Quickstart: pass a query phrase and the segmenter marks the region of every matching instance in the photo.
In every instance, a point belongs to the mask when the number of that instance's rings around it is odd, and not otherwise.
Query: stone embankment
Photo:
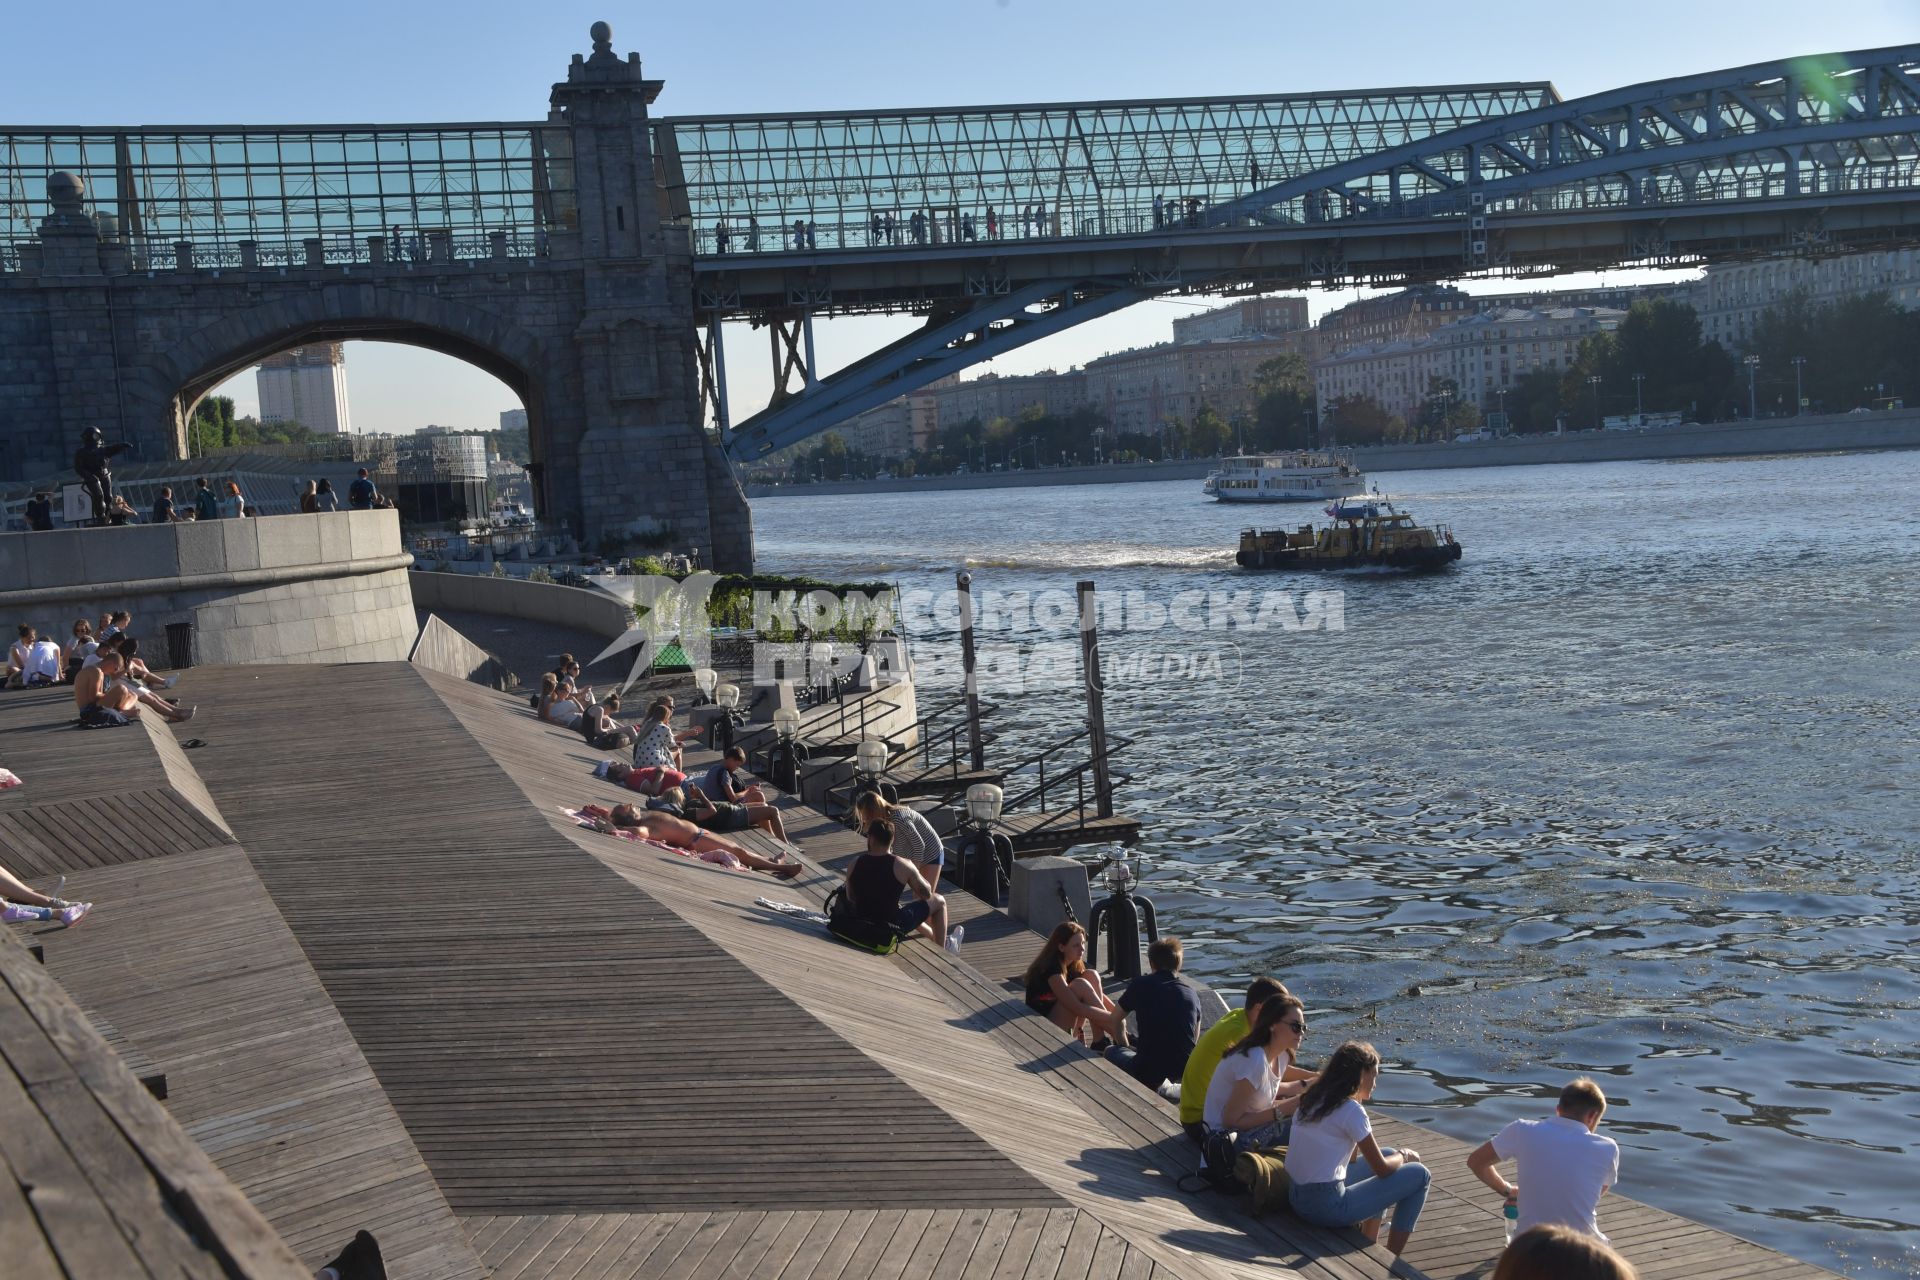
[[[1862,414],[1828,415],[1729,424],[1700,424],[1643,431],[1589,431],[1560,436],[1527,436],[1477,442],[1371,446],[1354,450],[1357,462],[1370,474],[1427,469],[1736,456],[1920,447],[1920,409]],[[1203,479],[1218,460],[1204,459],[927,477],[887,481],[858,481],[782,486],[749,486],[749,498],[1115,483]]]

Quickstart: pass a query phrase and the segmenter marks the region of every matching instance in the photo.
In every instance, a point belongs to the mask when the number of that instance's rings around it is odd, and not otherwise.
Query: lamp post
[[[691,673],[697,690],[693,706],[708,705],[714,701],[714,694],[717,684],[717,672],[710,668],[698,668]]]
[[[962,863],[959,879],[961,886],[983,901],[996,906],[1003,902],[1002,887],[1011,879],[1012,847],[1009,838],[995,834],[991,827],[1000,818],[1004,797],[1003,789],[991,783],[977,783],[968,788],[965,799],[967,814],[972,828],[962,843]]]
[[[833,648],[829,642],[815,642],[808,647],[810,685],[813,692],[813,699],[816,705],[822,703],[833,696],[837,682],[832,672]]]
[[[1102,461],[1102,444],[1105,432],[1104,427],[1096,427],[1092,432],[1092,437],[1094,456],[1094,463],[1097,467]]]
[[[1636,425],[1644,425],[1643,386],[1645,374],[1637,372],[1632,375],[1636,390]]]
[[[721,752],[725,753],[734,747],[736,731],[741,721],[737,710],[740,698],[740,689],[737,684],[723,683],[716,686],[714,693],[714,701],[724,714],[718,724]]]
[[[887,743],[879,739],[862,738],[855,748],[855,794],[871,790],[879,793],[890,803],[897,801],[897,789],[885,780],[888,761]]]
[[[1750,354],[1745,357],[1743,362],[1746,366],[1749,374],[1750,411],[1749,416],[1750,421],[1757,420],[1757,370],[1760,364],[1760,357],[1756,354]]]
[[[1800,416],[1804,402],[1803,389],[1803,370],[1806,360],[1804,356],[1794,356],[1791,361],[1795,369],[1796,389],[1796,400],[1795,417]]]
[[[1593,404],[1593,410],[1594,430],[1600,430],[1600,418],[1598,398],[1599,392],[1598,388],[1602,380],[1599,375],[1590,375],[1586,378]]]
[[[770,769],[775,785],[790,794],[798,792],[798,771],[801,755],[801,747],[798,740],[800,717],[798,712],[790,708],[783,708],[772,713],[772,725],[777,739],[770,763]]]
[[[1158,941],[1157,920],[1152,900],[1133,892],[1133,885],[1144,870],[1144,858],[1137,866],[1123,852],[1106,855],[1102,865],[1110,890],[1109,896],[1094,906],[1088,926],[1088,966],[1097,970],[1099,966],[1099,941],[1103,931],[1107,934],[1109,946],[1109,971],[1117,979],[1138,978],[1141,972],[1141,926],[1144,919],[1148,942]]]

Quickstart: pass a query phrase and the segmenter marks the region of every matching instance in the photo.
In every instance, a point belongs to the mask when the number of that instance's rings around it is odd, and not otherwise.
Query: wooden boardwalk
[[[825,875],[774,888],[762,877],[714,871],[641,847],[570,829],[565,833],[740,957],[780,976],[782,988],[940,1107],[1040,1178],[1159,1271],[1184,1275],[1272,1275],[1276,1267],[1327,1280],[1387,1277],[1392,1257],[1351,1232],[1317,1229],[1287,1214],[1254,1221],[1227,1198],[1178,1192],[1175,1180],[1198,1169],[1197,1151],[1180,1130],[1174,1108],[1024,1009],[1013,980],[1037,951],[1039,937],[964,893],[943,885],[956,917],[969,925],[962,963],[931,948],[911,945],[891,959],[864,957],[753,903],[763,895],[817,904],[838,877]],[[1465,1170],[1467,1144],[1381,1116],[1375,1122],[1384,1144],[1419,1148],[1436,1178],[1407,1259],[1425,1276],[1464,1279],[1489,1275],[1503,1241],[1498,1202]],[[1828,1274],[1818,1268],[1623,1197],[1608,1196],[1602,1225],[1648,1280],[1730,1280],[1747,1275],[1777,1280]],[[486,690],[434,677],[435,687],[495,756],[513,762],[514,779],[534,803],[547,809],[588,798],[587,755],[553,754],[557,734]],[[857,836],[808,808],[783,800],[789,833],[829,872],[858,851]]]
[[[934,1191],[946,1205],[1029,1206],[1055,1203],[1035,1179],[972,1134],[957,1130],[896,1079],[683,920],[584,854],[534,808],[413,668],[385,665],[196,671],[196,697],[219,708],[221,730],[195,760],[454,1210],[472,1214],[766,1210],[813,1206],[920,1207]],[[541,738],[539,751],[582,775],[591,760],[577,737]],[[494,695],[536,729],[523,700]]]
[[[170,1112],[310,1268],[364,1226],[380,1237],[394,1280],[541,1277],[545,1280],[858,1279],[1209,1280],[1293,1274],[1324,1280],[1385,1280],[1390,1257],[1352,1234],[1311,1228],[1286,1214],[1255,1222],[1231,1199],[1176,1188],[1198,1161],[1168,1105],[1025,1010],[1011,984],[1040,940],[964,893],[947,892],[969,935],[961,960],[917,944],[888,959],[860,954],[755,899],[818,903],[859,839],[809,808],[785,804],[789,828],[819,872],[789,883],[723,869],[578,828],[558,808],[631,796],[589,776],[596,753],[528,713],[524,700],[394,663],[362,666],[195,669],[181,690],[209,710],[181,733],[207,740],[190,753],[141,729],[78,734],[44,694],[0,702],[0,760],[30,779],[0,805],[36,843],[2,848],[101,904],[82,930],[29,929],[55,979],[168,1074]],[[1497,1204],[1464,1170],[1464,1145],[1387,1120],[1382,1140],[1421,1148],[1437,1179],[1409,1259],[1431,1277],[1485,1277],[1501,1242]],[[1609,1197],[1602,1223],[1650,1280],[1782,1280],[1825,1273],[1644,1205]],[[158,794],[192,818],[156,824],[124,797]],[[0,1249],[13,1239],[0,1179]],[[0,1108],[0,1157],[13,1154]]]
[[[27,779],[24,787],[0,793],[9,815],[33,819],[40,806],[87,804],[91,822],[42,824],[71,872],[67,894],[97,903],[82,928],[19,927],[45,950],[48,974],[167,1074],[169,1112],[311,1267],[325,1261],[361,1227],[376,1232],[395,1275],[435,1280],[478,1280],[486,1273],[340,1016],[242,850],[221,828],[218,843],[157,858],[114,857],[129,826],[85,798],[104,776],[144,789],[167,773],[166,751],[138,727],[85,732],[71,729],[71,698],[30,702],[9,694],[0,707],[0,758]],[[208,735],[208,752],[222,749],[213,711],[185,727]],[[189,673],[182,685],[199,698],[199,673]],[[198,779],[178,778],[176,792],[191,792]]]
[[[311,1274],[248,1201],[126,1070],[61,988],[7,931],[0,931],[0,1274],[14,1280],[303,1280]]]

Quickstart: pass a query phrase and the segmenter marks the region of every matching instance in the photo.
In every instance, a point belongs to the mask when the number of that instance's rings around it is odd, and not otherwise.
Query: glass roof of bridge
[[[0,129],[0,243],[30,239],[49,212],[46,178],[57,169],[78,173],[86,184],[86,211],[118,219],[121,234],[138,245],[169,246],[178,240],[231,245],[246,238],[268,245],[296,246],[310,237],[339,242],[377,234],[416,239],[432,231],[479,237],[497,229],[520,233],[572,219],[568,130],[521,125],[172,130],[134,129]]]
[[[1553,104],[1559,97],[1543,82],[1196,101],[1119,102],[785,116],[670,118],[656,122],[663,155],[677,154],[699,253],[804,247],[824,249],[1041,235],[1106,235],[1148,231],[1281,181],[1478,121]]]

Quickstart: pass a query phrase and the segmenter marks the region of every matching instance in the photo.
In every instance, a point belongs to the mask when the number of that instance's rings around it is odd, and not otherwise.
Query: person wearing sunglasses
[[[1233,1133],[1235,1152],[1286,1146],[1300,1097],[1315,1077],[1297,1068],[1296,1056],[1306,1029],[1302,1003],[1291,994],[1266,999],[1250,1031],[1226,1051],[1211,1078],[1202,1116],[1210,1131]]]

